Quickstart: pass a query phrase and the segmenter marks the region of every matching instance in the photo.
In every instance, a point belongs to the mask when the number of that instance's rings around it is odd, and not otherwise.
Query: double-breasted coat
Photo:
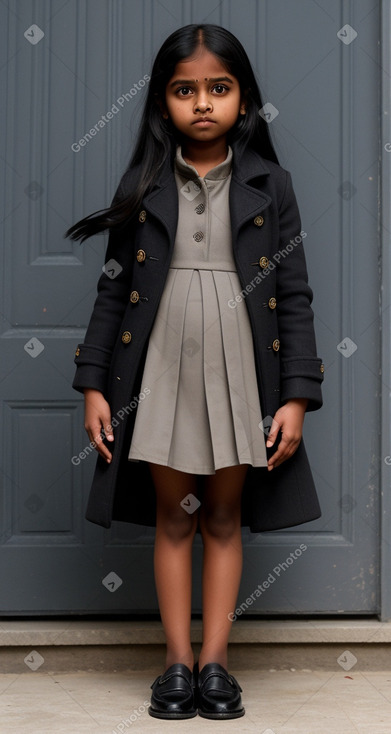
[[[142,379],[149,338],[172,258],[178,217],[178,197],[172,157],[167,158],[153,187],[143,200],[138,213],[119,231],[110,233],[105,259],[105,269],[98,282],[98,292],[84,342],[78,345],[74,360],[77,366],[73,387],[81,393],[85,387],[101,391],[110,404],[115,442],[105,442],[113,456],[110,465],[98,455],[85,518],[107,528],[113,519],[151,526],[156,526],[156,498],[148,462],[128,461],[128,453],[139,402],[143,399],[153,399]],[[234,142],[229,198],[233,253],[242,290],[232,301],[231,307],[235,308],[241,299],[245,301],[251,325],[260,406],[265,425],[269,423],[279,407],[291,398],[308,398],[307,412],[322,407],[321,385],[325,366],[317,355],[311,303],[313,295],[308,279],[303,243],[306,233],[301,231],[301,221],[289,171],[248,148],[239,156]],[[321,512],[303,438],[295,454],[271,471],[264,467],[249,466],[242,494],[242,525],[255,532],[285,528],[318,518]],[[123,174],[113,202],[122,199],[137,183],[138,167]],[[280,433],[274,445],[266,450],[268,458],[275,452],[281,437]],[[202,502],[203,476],[197,475],[197,488]],[[267,441],[267,430],[260,430],[259,440]]]

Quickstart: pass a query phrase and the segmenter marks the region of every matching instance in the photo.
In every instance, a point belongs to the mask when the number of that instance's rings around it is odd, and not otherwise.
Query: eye
[[[178,92],[183,92],[183,90],[188,91],[190,90],[190,87],[181,87],[176,90],[176,94],[180,93]],[[190,96],[187,94],[181,94],[178,96]]]
[[[216,89],[218,88],[223,92],[229,89],[225,85],[218,83],[212,88]]]

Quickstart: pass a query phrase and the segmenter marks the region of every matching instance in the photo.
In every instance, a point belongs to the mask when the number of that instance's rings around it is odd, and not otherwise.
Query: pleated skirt
[[[141,389],[149,388],[150,392],[138,405],[134,428],[128,456],[129,460],[142,460],[156,463],[194,474],[213,474],[220,468],[246,463],[255,466],[268,466],[254,359],[254,351],[250,321],[244,299],[233,307],[228,304],[242,290],[237,271],[170,268],[149,340],[142,380]]]

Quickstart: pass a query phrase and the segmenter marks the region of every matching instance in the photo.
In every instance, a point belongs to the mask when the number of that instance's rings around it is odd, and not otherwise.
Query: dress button
[[[133,303],[137,303],[140,297],[138,291],[135,290],[131,292],[130,297],[130,301]]]
[[[194,238],[196,242],[200,242],[204,238],[204,234],[201,232],[195,232],[197,233],[193,234],[193,238]]]
[[[278,351],[280,347],[280,343],[279,339],[275,339],[273,342],[272,347],[274,351]]]
[[[126,332],[123,332],[121,339],[124,344],[128,344],[131,340],[132,336],[130,332],[128,331],[124,331]]]
[[[254,218],[254,222],[256,226],[262,226],[264,222],[264,218],[263,217],[259,215]]]
[[[267,257],[266,256],[262,256],[259,260],[259,263],[260,267],[264,269],[268,267],[269,261]]]
[[[143,210],[139,213],[139,221],[141,222],[145,222],[146,218],[146,212],[147,211]]]
[[[75,352],[75,356],[78,357],[80,353],[80,349],[78,346]]]
[[[275,309],[277,303],[275,298],[273,297],[271,297],[268,302],[268,304],[271,309]]]
[[[205,211],[205,207],[204,203],[200,203],[195,209],[195,212],[200,215],[201,214]]]
[[[320,366],[320,372],[323,373],[324,373],[325,369],[325,367],[323,363]]]
[[[143,262],[146,258],[146,252],[142,249],[138,249],[136,257],[138,262]]]

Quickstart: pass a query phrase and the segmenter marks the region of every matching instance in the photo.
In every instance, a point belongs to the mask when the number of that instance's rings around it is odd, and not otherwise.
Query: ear
[[[159,107],[161,112],[164,119],[168,119],[169,116],[167,110],[165,103],[161,100],[159,96],[155,92],[155,100]]]
[[[246,113],[247,104],[248,90],[245,90],[241,96],[240,109],[240,113],[241,115],[245,115]]]

